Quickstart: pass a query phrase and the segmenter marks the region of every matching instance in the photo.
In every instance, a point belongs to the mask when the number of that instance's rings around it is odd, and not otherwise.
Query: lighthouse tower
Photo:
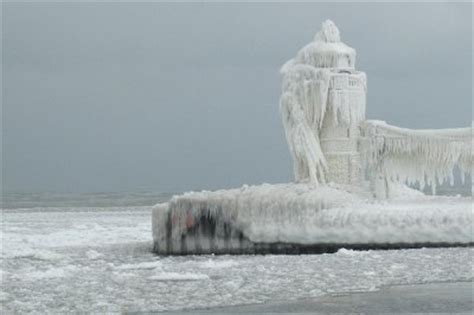
[[[362,170],[361,159],[359,151],[360,123],[364,121],[366,117],[366,73],[355,70],[355,60],[356,54],[355,50],[340,41],[339,31],[332,21],[326,21],[323,25],[322,31],[315,38],[318,43],[318,49],[312,52],[318,56],[316,60],[322,60],[326,62],[316,65],[321,68],[327,68],[330,72],[327,100],[327,110],[319,134],[321,148],[327,162],[328,170],[325,178],[330,182],[342,184],[359,184],[362,180]]]
[[[328,19],[322,25],[322,29],[316,35],[313,41],[301,49],[294,58],[289,61],[282,67],[281,71],[284,76],[280,107],[287,137],[294,164],[295,181],[300,182],[310,182],[317,183],[332,182],[340,184],[359,184],[362,180],[362,168],[358,144],[360,133],[360,123],[365,120],[366,100],[366,74],[355,70],[355,61],[356,53],[354,49],[341,42],[339,31],[335,24]]]

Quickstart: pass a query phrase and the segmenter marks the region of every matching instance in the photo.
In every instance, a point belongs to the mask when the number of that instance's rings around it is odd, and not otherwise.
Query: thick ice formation
[[[329,71],[325,70],[318,70],[312,66],[304,65],[296,65],[286,70],[283,86],[283,91],[280,103],[280,108],[287,139],[294,163],[294,172],[296,181],[302,181],[307,180],[314,183],[325,182],[325,172],[328,167],[320,146],[319,132],[326,110],[326,106],[329,82]]]

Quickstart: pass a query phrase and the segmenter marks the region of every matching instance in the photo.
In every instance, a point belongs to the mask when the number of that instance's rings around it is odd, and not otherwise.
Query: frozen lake
[[[2,290],[0,294],[3,312],[25,313],[80,312],[166,311],[250,304],[318,298],[333,294],[353,292],[373,292],[390,285],[469,281],[473,279],[472,270],[473,248],[443,248],[385,251],[373,251],[357,252],[343,249],[334,254],[299,256],[208,256],[160,257],[152,254],[150,207],[141,206],[87,207],[55,207],[4,209],[2,215],[2,247],[1,260]]]

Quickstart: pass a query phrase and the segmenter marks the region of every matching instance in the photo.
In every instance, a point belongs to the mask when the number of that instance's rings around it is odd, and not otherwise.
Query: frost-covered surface
[[[374,169],[378,175],[392,181],[400,181],[412,184],[418,183],[422,190],[427,183],[434,191],[437,185],[447,182],[453,185],[455,166],[460,169],[463,181],[465,175],[471,173],[473,164],[473,145],[472,128],[443,129],[433,130],[415,130],[391,126],[382,121],[369,120],[363,124],[364,133],[369,141],[366,147],[365,161],[369,169]]]
[[[342,249],[336,254],[295,256],[193,256],[162,258],[151,253],[150,228],[150,208],[140,207],[122,208],[61,208],[12,210],[3,211],[1,267],[2,281],[0,296],[3,314],[32,312],[40,314],[82,312],[104,313],[109,312],[174,310],[255,303],[306,298],[335,293],[376,290],[386,285],[455,281],[472,281],[472,263],[474,248],[459,248],[356,252]]]
[[[245,186],[239,189],[225,190],[213,192],[192,192],[173,197],[168,203],[155,206],[153,213],[153,234],[155,241],[162,242],[166,240],[166,227],[169,211],[172,212],[173,228],[171,238],[179,241],[183,233],[203,216],[217,217],[243,232],[244,236],[254,242],[272,243],[277,242],[307,244],[336,243],[354,244],[363,243],[391,243],[458,242],[467,243],[472,242],[473,217],[472,198],[458,197],[425,196],[419,192],[403,186],[396,186],[393,192],[393,198],[388,201],[373,201],[362,186],[359,191],[347,191],[348,187],[329,185],[318,187],[308,184],[284,184],[274,185],[264,184],[257,186]]]

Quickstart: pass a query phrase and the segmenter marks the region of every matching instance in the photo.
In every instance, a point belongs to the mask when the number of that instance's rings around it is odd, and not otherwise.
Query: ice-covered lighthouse
[[[281,68],[283,79],[280,110],[290,151],[293,159],[295,183],[248,186],[229,190],[192,192],[174,196],[169,202],[153,206],[152,217],[154,252],[167,255],[182,254],[195,254],[310,253],[335,251],[339,248],[390,248],[432,246],[473,246],[473,210],[471,197],[448,197],[428,196],[407,186],[413,184],[421,188],[428,184],[434,192],[436,185],[444,182],[453,183],[455,169],[460,171],[462,178],[473,171],[472,128],[428,130],[415,130],[391,126],[382,121],[366,120],[366,74],[355,70],[356,51],[342,42],[338,28],[328,19],[310,43],[303,48]]]
[[[366,98],[367,85],[365,72],[355,71],[356,51],[352,48],[341,42],[339,31],[333,22],[328,20],[323,23],[322,30],[317,33],[313,41],[301,49],[294,58],[289,61],[282,67],[281,71],[284,76],[281,100],[281,112],[291,153],[294,161],[294,172],[297,181],[330,182],[342,184],[360,184],[362,177],[362,168],[359,144],[360,130],[360,123],[365,120]]]

